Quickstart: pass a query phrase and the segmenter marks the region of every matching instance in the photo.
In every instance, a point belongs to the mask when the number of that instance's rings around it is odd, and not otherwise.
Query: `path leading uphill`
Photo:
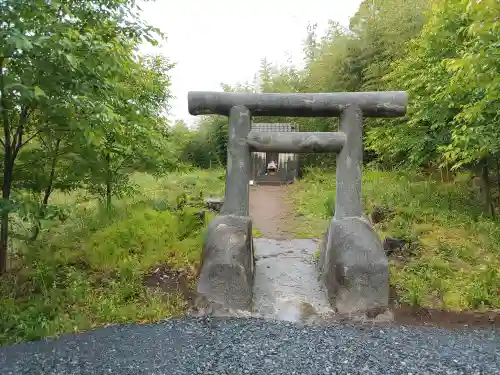
[[[252,225],[257,228],[263,238],[282,240],[289,239],[293,239],[297,223],[296,214],[290,205],[285,202],[284,197],[289,186],[251,186],[250,191],[250,214],[252,218]]]
[[[290,186],[252,186],[250,192],[250,213],[253,223],[263,237],[254,239],[256,263],[255,270],[253,312],[263,317],[294,322],[311,322],[319,319],[323,320],[334,314],[327,300],[325,292],[317,277],[315,262],[315,254],[318,249],[318,241],[314,239],[294,239],[294,232],[298,221],[292,208],[285,202],[284,197],[286,190]]]

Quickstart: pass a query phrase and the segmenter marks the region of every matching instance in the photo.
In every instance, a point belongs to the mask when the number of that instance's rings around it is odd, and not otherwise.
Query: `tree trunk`
[[[19,151],[27,142],[23,143],[23,138],[24,128],[27,122],[29,114],[28,107],[22,106],[16,131],[12,133],[8,110],[7,95],[5,88],[4,65],[4,58],[0,57],[0,111],[4,135],[1,141],[4,149],[4,168],[3,173],[2,196],[3,205],[1,214],[0,233],[0,275],[6,272],[7,268],[8,245],[9,235],[9,226],[10,200],[13,178],[14,163]]]
[[[486,158],[482,160],[481,177],[483,188],[483,199],[485,206],[485,211],[494,218],[495,216],[495,211],[492,200],[491,191],[491,185],[489,176],[489,172],[488,159]]]
[[[111,210],[112,200],[112,183],[111,178],[112,176],[110,163],[111,161],[110,153],[107,153],[106,156],[107,173],[106,180],[106,206],[107,210]]]
[[[4,166],[2,192],[2,205],[0,229],[0,275],[4,274],[7,269],[8,242],[9,236],[9,208],[7,206],[10,200],[11,187],[12,183],[13,155],[11,145],[11,137],[9,119],[7,109],[4,74],[3,73],[4,59],[3,56],[0,60],[0,109],[1,117],[4,133],[3,143],[4,149]]]
[[[45,189],[44,194],[41,205],[38,219],[33,231],[31,238],[32,241],[36,240],[39,234],[40,230],[40,222],[39,218],[45,216],[46,210],[50,196],[52,192],[53,183],[55,176],[55,171],[57,163],[59,148],[61,140],[59,138],[56,142],[53,159],[52,159],[50,172],[48,184]]]
[[[6,142],[4,158],[4,170],[3,177],[2,196],[3,204],[1,216],[0,233],[0,275],[5,273],[7,269],[8,242],[9,238],[9,214],[10,208],[5,206],[9,205],[10,200],[13,172],[13,163],[11,160],[11,149]]]

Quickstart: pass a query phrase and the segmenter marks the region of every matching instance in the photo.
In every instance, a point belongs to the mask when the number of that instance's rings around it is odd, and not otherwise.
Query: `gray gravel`
[[[465,330],[446,331],[437,328],[381,326],[336,326],[326,327],[300,326],[284,322],[272,322],[259,319],[233,319],[212,318],[171,320],[160,324],[144,326],[131,325],[104,328],[77,335],[69,335],[56,340],[43,341],[0,348],[0,375],[23,374],[55,374],[59,375],[80,374],[146,374],[151,375],[166,374],[170,375],[181,374],[298,374],[302,375],[315,374],[419,374],[500,374],[500,331],[486,330],[481,331]]]

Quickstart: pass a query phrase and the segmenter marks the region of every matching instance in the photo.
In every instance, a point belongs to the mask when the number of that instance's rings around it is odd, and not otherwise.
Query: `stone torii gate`
[[[202,255],[202,261],[197,291],[209,300],[232,308],[247,309],[251,308],[254,271],[252,224],[249,215],[249,181],[251,170],[251,151],[292,153],[318,152],[333,152],[338,154],[336,162],[336,194],[334,215],[324,237],[320,251],[319,273],[325,285],[330,303],[338,312],[366,311],[388,307],[388,261],[379,238],[370,225],[363,217],[362,193],[363,129],[363,117],[399,117],[405,114],[408,97],[406,92],[368,92],[301,94],[224,92],[189,92],[188,97],[189,113],[193,115],[217,114],[229,117],[228,153],[224,204],[219,215],[209,224]],[[315,117],[340,117],[339,132],[262,132],[251,130],[252,116]]]

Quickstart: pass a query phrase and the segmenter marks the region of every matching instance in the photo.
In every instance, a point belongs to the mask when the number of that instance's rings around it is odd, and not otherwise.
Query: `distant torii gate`
[[[189,92],[188,97],[189,114],[196,115],[215,114],[229,116],[229,128],[225,199],[220,215],[211,222],[204,247],[198,290],[210,300],[234,307],[245,308],[251,304],[253,277],[253,250],[251,238],[251,221],[249,217],[249,182],[251,171],[251,152],[284,152],[288,153],[325,152],[334,152],[338,154],[336,162],[336,195],[334,216],[324,239],[321,253],[320,270],[332,305],[341,311],[359,311],[388,305],[388,262],[379,239],[371,227],[363,218],[362,192],[363,130],[363,117],[399,117],[405,115],[408,98],[406,92],[367,92],[300,94],[225,92]],[[252,116],[315,117],[340,117],[339,132],[262,132],[251,130]]]

